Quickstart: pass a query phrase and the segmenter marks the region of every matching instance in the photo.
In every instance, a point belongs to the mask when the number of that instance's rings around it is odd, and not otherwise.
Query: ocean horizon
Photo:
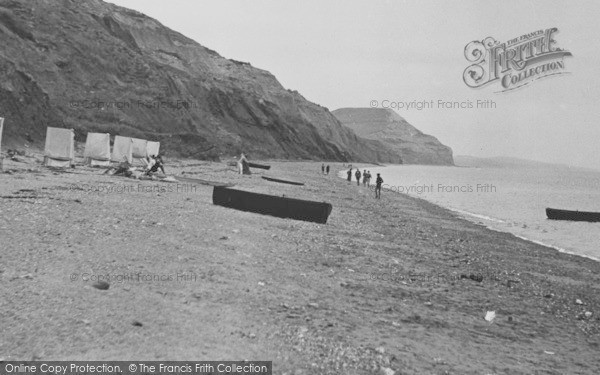
[[[453,211],[463,218],[485,226],[493,230],[510,233],[520,238],[564,252],[600,261],[600,250],[597,246],[600,241],[600,223],[547,220],[545,209],[549,207],[561,209],[585,211],[600,211],[600,171],[549,164],[547,165],[525,165],[505,167],[484,166],[480,167],[462,166],[389,165],[375,168],[359,166],[361,173],[365,169],[369,170],[373,176],[380,172],[383,179],[384,199],[386,194],[405,194],[423,199]]]

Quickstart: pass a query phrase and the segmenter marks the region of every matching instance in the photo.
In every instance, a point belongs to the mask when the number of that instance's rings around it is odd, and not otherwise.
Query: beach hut
[[[0,117],[0,154],[1,152],[1,146],[2,140],[3,128],[4,118]]]
[[[92,166],[110,166],[111,155],[110,150],[110,134],[106,133],[88,133],[87,135],[84,156],[86,159],[86,163]]]
[[[116,162],[122,162],[126,159],[129,163],[133,163],[133,153],[132,155],[133,147],[133,143],[132,138],[128,137],[116,136],[114,141],[112,154],[111,159]]]
[[[147,164],[147,145],[148,141],[143,139],[132,138],[132,156],[135,164]]]
[[[2,140],[3,126],[4,118],[0,117],[0,170],[3,170],[3,158],[1,154],[1,146]]]
[[[147,155],[150,156],[155,156],[159,154],[160,146],[160,142],[147,141]]]
[[[69,167],[74,164],[74,129],[69,129],[48,127],[45,142],[44,165],[52,167],[60,167],[62,168]]]

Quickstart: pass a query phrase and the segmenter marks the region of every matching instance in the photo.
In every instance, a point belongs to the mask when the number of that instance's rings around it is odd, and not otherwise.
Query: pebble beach
[[[166,174],[186,178],[177,183],[137,180],[103,174],[104,170],[82,166],[65,170],[51,170],[41,166],[41,155],[29,154],[16,161],[5,159],[0,181],[0,320],[2,328],[0,360],[272,360],[275,374],[596,374],[600,366],[600,263],[564,253],[468,222],[450,211],[417,198],[383,191],[381,200],[375,200],[373,190],[336,177],[343,164],[332,162],[330,175],[321,174],[321,162],[260,161],[273,167],[268,171],[254,170],[251,176],[240,175],[226,163],[183,159],[166,161]],[[240,212],[211,204],[212,188],[200,180],[220,181],[245,190],[331,203],[334,207],[326,225]],[[284,185],[261,179],[262,175],[305,182],[304,186]]]

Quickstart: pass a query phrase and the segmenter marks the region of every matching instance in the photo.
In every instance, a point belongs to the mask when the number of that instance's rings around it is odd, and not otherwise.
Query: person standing
[[[361,174],[360,170],[357,168],[355,175],[357,182],[357,186],[360,186],[360,182]]]
[[[238,167],[239,174],[247,175],[251,174],[248,161],[244,153],[241,153],[240,158],[237,163]]]
[[[352,175],[352,168],[350,168],[347,172],[347,180],[350,184],[351,181]]]
[[[381,198],[381,190],[383,182],[384,182],[380,175],[380,173],[377,174],[377,175],[375,192],[377,200]]]
[[[326,173],[328,176],[330,171],[330,167],[328,164],[326,167]]]
[[[367,182],[368,176],[366,168],[363,172],[363,187],[366,187],[367,186]]]
[[[325,174],[325,167],[324,162],[321,167],[322,173],[323,174]]]

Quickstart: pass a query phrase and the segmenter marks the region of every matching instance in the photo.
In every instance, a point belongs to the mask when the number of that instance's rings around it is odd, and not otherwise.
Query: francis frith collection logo
[[[553,37],[558,31],[557,27],[544,30],[538,30],[510,40],[502,44],[490,36],[480,41],[473,41],[466,45],[464,53],[467,60],[472,63],[463,73],[463,79],[467,86],[477,88],[496,82],[500,84],[501,88],[500,92],[512,90],[529,84],[541,78],[565,74],[565,67],[564,58],[573,55],[568,51],[557,47]]]

